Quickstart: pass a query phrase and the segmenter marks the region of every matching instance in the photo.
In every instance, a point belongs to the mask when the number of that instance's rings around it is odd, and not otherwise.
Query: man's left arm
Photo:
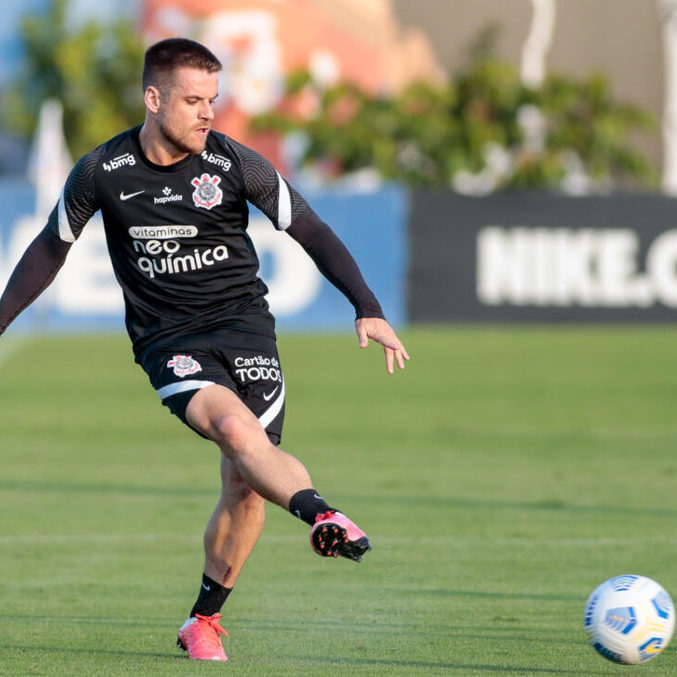
[[[387,370],[393,374],[395,361],[402,370],[409,357],[403,345],[384,317],[380,304],[366,283],[352,255],[330,227],[319,218],[300,194],[278,173],[270,162],[258,153],[234,140],[228,139],[228,152],[233,152],[241,168],[246,198],[268,216],[278,230],[284,230],[301,245],[313,260],[322,274],[344,294],[355,308],[356,314],[355,325],[361,348],[367,347],[370,338],[384,346]]]
[[[348,298],[356,312],[355,326],[361,348],[366,348],[370,338],[384,346],[387,372],[393,374],[395,362],[402,370],[409,355],[398,337],[385,318],[380,304],[366,283],[354,259],[346,247],[330,227],[319,218],[309,206],[301,215],[296,218],[285,231],[300,244],[313,260],[324,276],[330,281]]]

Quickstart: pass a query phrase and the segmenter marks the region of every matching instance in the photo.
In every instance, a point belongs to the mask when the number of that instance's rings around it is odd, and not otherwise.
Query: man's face
[[[176,69],[170,83],[164,87],[161,93],[161,102],[158,112],[159,130],[165,140],[182,153],[200,154],[204,149],[214,116],[213,103],[218,94],[218,76],[216,72],[212,73],[202,70],[187,67]]]

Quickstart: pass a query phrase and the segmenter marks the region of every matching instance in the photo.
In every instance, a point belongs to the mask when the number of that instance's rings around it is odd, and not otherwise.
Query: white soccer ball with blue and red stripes
[[[644,576],[632,574],[617,576],[603,582],[592,592],[585,607],[584,624],[590,643],[599,654],[611,661],[623,664],[636,664],[645,662],[653,658],[666,648],[673,634],[675,619],[675,609],[671,598],[662,586],[654,580]]]

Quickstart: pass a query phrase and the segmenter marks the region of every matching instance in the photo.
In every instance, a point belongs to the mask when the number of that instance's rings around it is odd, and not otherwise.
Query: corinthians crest
[[[202,370],[201,365],[189,355],[175,355],[167,362],[167,367],[169,368],[173,367],[174,375],[184,378],[185,376],[194,374]]]
[[[196,177],[192,179],[191,184],[196,187],[192,195],[196,207],[203,207],[208,209],[221,204],[223,195],[222,191],[218,186],[222,179],[217,175],[212,176],[204,172],[200,177]]]

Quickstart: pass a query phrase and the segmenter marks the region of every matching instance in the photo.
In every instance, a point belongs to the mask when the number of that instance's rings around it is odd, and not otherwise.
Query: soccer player
[[[323,273],[354,305],[360,348],[373,339],[384,347],[387,372],[403,367],[408,355],[344,245],[298,193],[261,155],[212,129],[213,103],[217,96],[220,62],[206,47],[189,39],[173,38],[152,45],[145,54],[143,83],[146,112],[144,123],[117,136],[83,156],[73,168],[46,226],[29,246],[11,276],[0,302],[0,332],[51,283],[92,214],[101,209],[110,257],[125,299],[126,325],[137,361],[147,374],[163,404],[200,435],[216,443],[221,451],[221,495],[204,533],[205,565],[198,597],[179,633],[178,644],[194,659],[226,660],[221,639],[220,612],[263,528],[265,499],[311,525],[311,547],[322,556],[345,557],[359,562],[371,545],[365,533],[345,515],[331,507],[316,491],[304,465],[279,447],[284,416],[285,384],[276,346],[273,318],[264,299],[267,289],[258,276],[258,261],[247,231],[249,201],[263,211],[278,230],[284,230],[303,247]]]

